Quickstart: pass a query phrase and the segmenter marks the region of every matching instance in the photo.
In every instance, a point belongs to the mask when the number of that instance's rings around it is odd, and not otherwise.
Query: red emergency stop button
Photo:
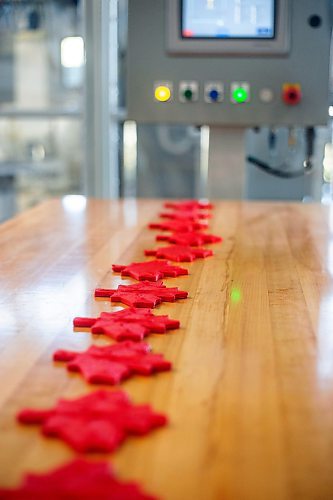
[[[283,85],[282,92],[282,100],[288,105],[296,105],[301,101],[302,97],[301,87],[300,84],[294,83],[287,83]]]

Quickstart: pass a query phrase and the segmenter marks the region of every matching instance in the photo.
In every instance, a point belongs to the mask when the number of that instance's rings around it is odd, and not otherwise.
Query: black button
[[[311,15],[308,19],[308,24],[313,28],[317,28],[321,26],[322,22],[322,18],[318,15]]]

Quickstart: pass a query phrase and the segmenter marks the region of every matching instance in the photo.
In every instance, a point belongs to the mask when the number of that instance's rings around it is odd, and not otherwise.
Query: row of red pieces
[[[131,343],[125,347],[113,346],[102,348],[93,346],[83,353],[68,351],[57,351],[54,356],[55,360],[68,362],[67,368],[71,371],[79,371],[90,383],[116,383],[134,373],[142,373],[147,374],[157,371],[167,370],[171,368],[171,364],[160,355],[148,354],[148,345],[144,344],[136,347]],[[99,318],[74,318],[74,327],[90,327],[93,333],[103,333],[118,341],[129,339],[133,341],[141,341],[146,334],[153,332],[163,333],[168,329],[179,328],[179,321],[171,320],[166,316],[155,316],[148,310],[127,309],[113,313],[102,313]],[[168,299],[163,283],[155,284],[155,292],[158,288],[161,295]],[[173,289],[173,297],[186,297],[187,293]],[[171,268],[165,263],[159,263],[168,272]],[[177,270],[177,274],[183,274],[182,270]]]
[[[166,316],[155,316],[149,311],[141,312],[132,308],[114,313],[102,313],[99,318],[74,318],[74,327],[91,328],[91,333],[103,333],[118,341],[124,340],[141,341],[144,336],[152,332],[160,332],[164,333],[167,329],[179,327],[179,322],[170,319]],[[168,288],[161,282],[155,282],[145,281],[145,282],[132,285],[119,285],[118,290],[106,289],[96,289],[95,296],[111,297],[111,301],[120,301],[130,306],[141,307],[153,307],[164,301],[172,301],[187,297],[187,292],[175,288]],[[106,350],[91,349],[83,353],[76,353],[75,360],[68,364],[68,369],[82,372],[86,379],[92,381],[101,380],[101,375],[97,366],[106,367],[107,363],[111,361],[106,354]],[[163,271],[163,274],[172,275],[183,274],[186,270],[170,265],[166,262],[160,263],[156,261],[146,263],[135,263],[128,266],[120,266],[124,274],[135,276],[138,280],[144,273],[152,279],[156,279],[156,273]],[[130,374],[127,361],[122,366],[113,368],[113,364],[109,363],[109,369],[102,377],[105,383],[113,383],[117,380]],[[137,358],[139,353],[132,353]],[[113,266],[117,271],[119,266]]]
[[[200,230],[208,228],[207,220],[212,216],[208,210],[213,207],[211,204],[198,201],[189,201],[185,202],[170,202],[166,204],[167,207],[173,208],[173,212],[164,212],[160,213],[160,217],[171,219],[171,221],[165,222],[152,223],[148,226],[152,229],[159,229],[173,232],[169,236],[159,235],[156,237],[157,241],[167,241],[173,244],[172,246],[159,248],[155,250],[145,250],[145,255],[159,258],[163,258],[178,262],[191,262],[198,258],[204,258],[213,255],[213,251],[203,248],[189,248],[192,247],[197,247],[203,244],[208,244],[218,242],[222,240],[219,236],[205,233]]]
[[[77,451],[111,451],[119,445],[128,433],[145,434],[153,428],[166,423],[166,416],[153,413],[149,406],[134,407],[123,392],[106,393],[100,390],[91,395],[71,401],[60,400],[55,408],[41,411],[31,410],[23,410],[18,417],[21,422],[41,424],[45,435],[57,436],[65,440]],[[70,351],[57,351],[53,359],[68,362],[68,370],[81,371],[89,382],[97,382],[105,380],[105,373],[100,363],[107,360],[109,364],[105,367],[108,372],[112,364],[113,376],[109,381],[113,383],[118,381],[134,372],[146,374],[171,368],[171,364],[164,360],[163,356],[149,354],[149,347],[146,343],[136,344],[129,342],[125,345],[117,345],[100,348],[93,346],[84,353],[78,353]],[[145,325],[139,325],[127,320],[127,324],[120,321],[118,316],[118,325],[112,336],[123,335],[122,331],[127,329],[136,336],[139,330],[142,336],[157,329],[164,332],[168,328],[179,327],[179,323],[164,317],[145,318]],[[34,493],[36,485],[38,491],[51,492],[55,490],[44,485],[55,475],[63,475],[63,480],[57,483],[57,488],[62,490],[62,484],[72,480],[77,471],[76,462],[72,463],[46,476],[35,476],[35,483],[30,491],[32,475],[28,476],[20,491],[25,491],[24,496]],[[95,468],[99,466],[103,470],[104,478],[108,477],[107,492],[111,488],[113,493],[117,490],[123,494],[127,491],[126,498],[149,498],[134,485],[120,484],[110,473],[105,471],[106,464],[96,464]],[[110,318],[113,314],[102,313],[100,318],[85,318],[84,326],[91,326],[93,333],[110,332]],[[190,261],[194,258],[207,256],[211,253],[189,252],[186,248],[185,259]],[[185,298],[185,293],[176,289],[169,296],[163,292],[164,299]],[[192,243],[196,246],[199,235],[191,235]],[[170,265],[166,273],[162,277],[175,274]],[[82,319],[76,317],[75,326],[82,326]],[[175,275],[188,274],[179,268]],[[92,497],[96,494],[96,486],[92,485]],[[188,214],[173,218],[185,220]],[[99,491],[100,496],[104,494],[104,484]],[[157,257],[164,257],[163,252],[156,252]],[[92,469],[87,463],[87,477]],[[154,282],[159,271],[155,269],[155,274],[149,276],[154,276]],[[104,428],[104,438],[101,434],[100,428]],[[118,419],[120,407],[122,416]],[[166,262],[162,267],[166,271]],[[139,313],[132,310],[134,316]],[[125,266],[121,271],[128,271]],[[195,219],[193,212],[190,217]],[[150,311],[144,312],[151,316]],[[79,492],[84,489],[79,487]]]
[[[103,333],[118,341],[127,339],[140,340],[149,333],[154,332],[164,333],[167,329],[179,327],[179,322],[170,319],[166,316],[155,316],[149,311],[142,312],[132,309],[113,313],[102,313],[99,318],[74,318],[74,328],[90,327],[92,333]],[[142,307],[154,307],[163,301],[173,301],[187,297],[187,293],[176,288],[167,287],[161,282],[145,281],[134,285],[119,285],[117,290],[107,289],[96,289],[95,297],[110,297],[113,302],[122,302],[129,306]],[[99,366],[101,362],[105,366],[105,350],[95,348],[82,353],[56,353],[56,359],[66,361],[70,361],[67,366],[69,370],[80,371],[86,379],[92,382],[101,380],[105,383],[113,383],[117,380],[130,375],[127,358],[121,367],[113,368],[113,364],[109,363],[109,369],[101,375]],[[170,265],[165,262],[150,261],[145,263],[135,263],[128,266],[112,266],[115,271],[122,271],[122,275],[129,275],[138,279],[143,276],[155,280],[159,273],[171,276],[187,274],[187,270]],[[171,369],[171,364],[166,366],[166,361],[161,359],[161,355],[150,355],[158,357],[158,369]],[[220,241],[219,237],[207,235],[208,241]],[[144,362],[141,356],[140,363]]]
[[[211,217],[209,210],[213,207],[209,202],[190,200],[189,201],[177,202],[169,202],[165,203],[165,208],[171,208],[173,212],[163,212],[159,214],[163,218],[171,219],[166,222],[151,223],[148,228],[155,229],[160,229],[164,231],[185,232],[189,232],[208,228],[208,224],[207,220]]]
[[[136,374],[146,375],[171,369],[171,363],[165,360],[161,354],[151,354],[149,345],[139,341],[150,333],[164,333],[168,330],[179,328],[180,324],[178,320],[173,320],[165,315],[154,315],[150,310],[131,308],[109,313],[103,311],[98,318],[74,318],[74,328],[90,328],[92,333],[106,335],[118,341],[132,339],[130,341],[104,347],[91,346],[86,352],[78,352],[59,350],[54,355],[54,360],[68,363],[67,368],[71,371],[79,371],[89,383],[99,383],[114,384],[129,376]],[[43,433],[47,436],[60,438],[77,451],[82,452],[94,451],[105,452],[113,451],[122,441],[127,434],[134,433],[145,434],[155,427],[166,423],[166,417],[154,413],[149,406],[142,407],[130,405],[127,396],[121,391],[111,393],[100,391],[86,397],[70,401],[61,400],[56,407],[48,410],[37,410],[31,409],[23,410],[18,416],[19,422],[27,424],[41,424]],[[127,416],[134,427],[125,424]],[[117,417],[123,425],[119,431]]]
[[[99,288],[95,290],[95,297],[108,297],[113,302],[119,302],[132,307],[155,307],[163,301],[170,302],[187,297],[187,292],[174,288],[168,288],[159,280],[168,277],[175,277],[189,274],[188,270],[184,268],[170,264],[169,259],[178,262],[183,261],[192,261],[198,258],[202,258],[213,255],[213,251],[203,248],[192,248],[200,245],[221,242],[222,238],[218,236],[188,229],[193,229],[193,221],[188,221],[179,226],[178,222],[171,228],[179,230],[169,235],[158,235],[155,239],[175,243],[174,245],[154,250],[145,250],[146,255],[167,259],[161,262],[157,260],[145,262],[137,262],[127,265],[112,265],[113,271],[120,272],[122,277],[130,277],[144,282],[132,285],[119,285],[117,289],[111,289]],[[174,213],[180,213],[192,211],[199,212],[203,209],[209,209],[213,206],[207,202],[189,201],[183,202],[169,202],[164,205],[174,209]],[[186,232],[181,232],[185,226]],[[153,224],[148,227],[157,226]]]
[[[173,245],[155,249],[145,250],[145,255],[178,262],[191,262],[199,258],[204,258],[213,255],[212,250],[204,248],[190,248],[193,247],[198,247],[203,244],[208,244],[222,241],[221,237],[215,235],[201,232],[208,227],[207,219],[211,217],[211,213],[206,210],[212,208],[211,204],[205,202],[195,201],[187,201],[183,202],[173,202],[165,203],[166,207],[173,208],[173,212],[163,212],[159,215],[173,220],[164,222],[151,223],[148,228],[155,229],[159,229],[173,232],[169,235],[159,235],[156,237],[157,241],[167,241]],[[153,263],[134,263],[129,266],[113,266],[113,270],[117,272],[121,272],[123,276],[130,276],[136,279],[146,279],[157,280],[156,275],[152,276],[148,268],[146,277],[142,274],[145,270],[145,266],[153,266]],[[172,274],[171,270],[165,269],[167,273],[160,277],[185,274],[187,272],[178,268],[173,271],[178,274]],[[142,267],[142,273],[140,274],[141,269],[133,269],[133,265],[137,267],[138,264]],[[154,266],[157,267],[156,262]]]

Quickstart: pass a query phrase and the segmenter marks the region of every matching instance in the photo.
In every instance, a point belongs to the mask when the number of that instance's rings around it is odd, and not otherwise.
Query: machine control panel
[[[128,117],[142,123],[173,123],[236,126],[289,126],[326,125],[328,114],[330,39],[331,33],[329,0],[199,0],[129,0],[127,105]],[[152,20],[147,31],[147,19]]]

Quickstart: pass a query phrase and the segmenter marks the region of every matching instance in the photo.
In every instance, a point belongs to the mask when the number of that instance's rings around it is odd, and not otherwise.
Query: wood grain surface
[[[169,416],[170,425],[143,438],[130,438],[112,455],[105,455],[122,479],[139,480],[146,491],[168,500],[259,500],[276,499],[325,500],[333,497],[333,208],[315,205],[233,202],[216,203],[210,231],[224,237],[224,243],[213,245],[214,257],[188,264],[189,276],[163,281],[189,291],[190,299],[160,306],[154,311],[181,320],[182,329],[163,335],[151,335],[148,339],[155,352],[162,352],[174,365],[174,371],[150,377],[136,377],[121,384],[136,403],[148,403]],[[155,247],[154,237],[159,232],[146,229],[148,222],[156,220],[163,201],[110,201],[90,200],[85,208],[70,202],[52,200],[0,226],[0,438],[0,486],[16,486],[26,471],[47,471],[76,455],[59,440],[42,438],[37,426],[25,427],[16,423],[15,414],[23,407],[50,407],[61,397],[77,397],[95,389],[76,374],[69,374],[62,364],[52,363],[52,353],[59,348],[81,350],[92,343],[104,346],[111,340],[84,332],[73,332],[72,319],[76,316],[94,316],[103,311],[118,310],[107,300],[94,300],[94,287],[112,287],[124,281],[110,270],[111,264],[145,260],[143,249]]]

